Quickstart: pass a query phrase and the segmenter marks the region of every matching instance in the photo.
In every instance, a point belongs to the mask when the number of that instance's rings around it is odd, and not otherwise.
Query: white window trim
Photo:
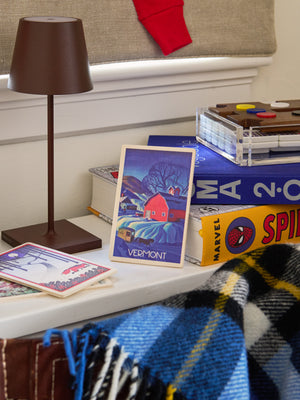
[[[184,120],[194,118],[196,107],[215,104],[217,102],[224,102],[245,101],[249,100],[251,83],[258,72],[259,67],[271,64],[272,57],[243,57],[239,58],[201,58],[131,62],[99,65],[90,67],[94,87],[93,91],[81,94],[68,96],[55,96],[55,131],[57,137],[78,135],[125,129],[130,127]],[[44,139],[46,130],[46,97],[38,95],[27,95],[6,89],[8,76],[3,75],[0,80],[0,111],[1,131],[0,144],[6,144],[15,142]]]

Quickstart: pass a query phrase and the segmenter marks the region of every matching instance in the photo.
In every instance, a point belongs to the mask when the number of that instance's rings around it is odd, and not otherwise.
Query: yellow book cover
[[[267,205],[247,208],[231,212],[205,216],[201,218],[201,228],[199,231],[203,241],[201,265],[203,266],[226,261],[235,257],[241,254],[266,245],[282,243],[300,243],[300,205]]]

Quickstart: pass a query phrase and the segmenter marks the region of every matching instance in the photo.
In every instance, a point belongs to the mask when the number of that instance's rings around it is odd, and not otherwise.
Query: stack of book
[[[262,246],[278,243],[298,243],[300,239],[300,189],[299,164],[268,165],[248,167],[238,166],[197,141],[195,137],[183,136],[149,136],[148,146],[191,147],[196,149],[196,159],[186,247],[186,259],[201,266],[224,262],[238,255]],[[118,165],[90,168],[90,172],[92,176],[92,196],[89,210],[108,222],[112,222],[114,207],[114,201],[118,176]],[[133,198],[137,195],[129,185],[126,193]]]

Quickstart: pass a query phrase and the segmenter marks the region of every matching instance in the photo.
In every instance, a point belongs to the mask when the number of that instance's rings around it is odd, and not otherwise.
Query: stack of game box
[[[277,101],[269,104],[258,102],[247,104],[230,103],[218,104],[214,107],[201,108],[197,109],[196,118],[196,137],[199,142],[212,149],[236,164],[243,166],[295,163],[300,163],[300,100],[289,100],[287,101]]]

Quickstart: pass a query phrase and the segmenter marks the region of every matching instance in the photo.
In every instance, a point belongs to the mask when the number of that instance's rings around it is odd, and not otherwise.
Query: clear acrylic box
[[[300,124],[285,125],[283,130],[281,125],[269,125],[267,133],[265,127],[257,126],[252,126],[247,129],[215,113],[207,108],[198,108],[196,114],[196,139],[200,142],[228,159],[236,164],[243,166],[295,163],[300,162]]]

